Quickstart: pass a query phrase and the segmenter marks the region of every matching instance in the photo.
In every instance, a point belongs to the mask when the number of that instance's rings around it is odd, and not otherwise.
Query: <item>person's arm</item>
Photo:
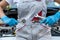
[[[5,15],[3,11],[3,7],[4,9],[8,4],[12,4],[12,0],[2,0],[0,3],[0,16],[1,20],[5,23],[3,24],[8,24],[10,26],[14,26],[18,23],[17,20],[13,19],[15,18],[10,18]]]
[[[56,2],[60,4],[60,0],[53,0]]]
[[[40,23],[44,23],[50,25],[52,25],[56,23],[60,18],[60,9],[57,13],[51,16],[46,17],[46,18],[41,21],[40,22]]]
[[[0,18],[6,15],[4,13],[3,11],[3,7],[4,8],[9,4],[4,0],[2,0],[0,3]]]

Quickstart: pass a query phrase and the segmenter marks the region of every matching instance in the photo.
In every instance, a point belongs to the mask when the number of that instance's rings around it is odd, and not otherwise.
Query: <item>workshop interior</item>
[[[8,24],[4,24],[4,23],[0,18],[0,40],[14,40],[12,39],[16,40],[14,39],[18,40],[16,38],[16,24],[15,26],[11,26],[11,28]],[[52,39],[50,40],[60,40],[60,20],[57,20],[59,21],[55,24],[51,26],[51,35]],[[15,18],[17,21],[18,17],[18,11],[17,7],[13,6],[14,7],[10,7],[10,5],[8,6],[5,8],[4,8],[3,12],[4,10],[5,15],[9,17],[10,18]],[[60,9],[60,7],[47,7],[47,12],[46,17],[56,14],[56,11],[57,13]],[[22,19],[23,23],[27,22],[24,20],[23,20]],[[34,19],[34,20],[38,21],[36,19],[38,18]],[[1,3],[2,0],[0,0]],[[32,40],[34,40],[33,38]],[[40,13],[41,13],[41,12],[40,11]],[[35,22],[34,21],[34,23],[35,23]],[[47,38],[47,40],[48,40],[48,39]]]

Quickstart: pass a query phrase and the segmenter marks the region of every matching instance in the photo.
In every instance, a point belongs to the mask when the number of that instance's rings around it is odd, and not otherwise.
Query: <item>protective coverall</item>
[[[19,23],[16,25],[16,40],[51,40],[51,34],[50,31],[48,33],[44,34],[47,30],[45,31],[45,30],[42,30],[42,33],[41,34],[36,34],[37,32],[36,31],[38,28],[40,28],[39,30],[41,29],[40,25],[38,24],[38,27],[37,24],[35,26],[33,25],[31,29],[31,26],[26,26],[24,29],[23,26],[24,25],[23,21],[27,21],[27,24],[30,25],[29,21],[28,20],[31,20],[33,16],[33,17],[36,16],[39,12],[42,11],[42,16],[44,16],[45,17],[47,12],[46,10],[48,9],[46,8],[46,3],[45,3],[45,0],[6,0],[7,3],[10,4],[12,7],[15,3],[18,9],[18,21]],[[19,28],[21,31],[18,31]],[[2,20],[5,18],[3,17]],[[21,30],[21,28],[23,29]],[[42,37],[40,37],[41,35]],[[42,4],[44,4],[42,5]],[[8,18],[6,17],[8,19]],[[32,28],[34,28],[32,29]],[[33,30],[33,29],[35,29]],[[44,36],[43,36],[44,35]]]

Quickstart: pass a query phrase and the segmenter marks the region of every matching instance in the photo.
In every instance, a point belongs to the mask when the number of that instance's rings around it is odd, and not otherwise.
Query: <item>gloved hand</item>
[[[1,18],[4,23],[10,25],[8,26],[13,26],[17,24],[19,22],[13,18],[10,18],[6,16],[4,16]]]
[[[52,25],[57,22],[60,18],[60,11],[55,14],[56,15],[49,16],[41,21],[39,22],[42,23],[46,23],[44,24]]]

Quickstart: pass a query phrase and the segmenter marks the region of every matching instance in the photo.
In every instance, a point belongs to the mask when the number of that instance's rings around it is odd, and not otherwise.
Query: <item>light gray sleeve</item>
[[[9,5],[13,5],[13,1],[15,0],[6,0],[6,1]]]

